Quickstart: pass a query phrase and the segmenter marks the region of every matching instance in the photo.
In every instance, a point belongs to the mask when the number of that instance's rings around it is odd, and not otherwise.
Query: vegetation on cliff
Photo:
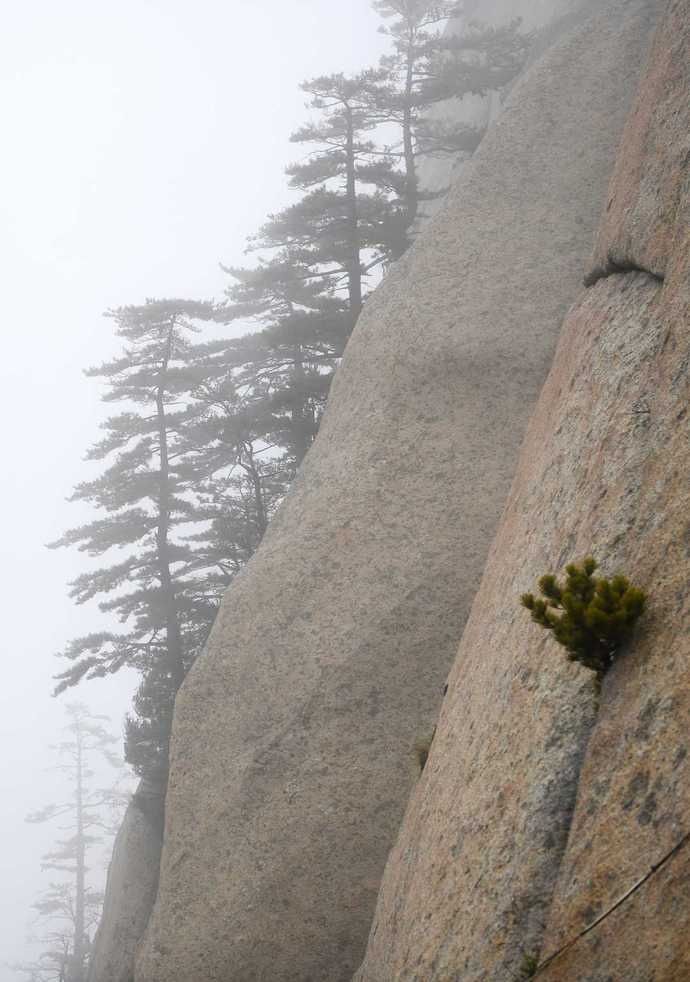
[[[601,677],[608,671],[621,647],[630,637],[635,626],[645,609],[646,597],[642,590],[631,585],[626,576],[616,575],[612,580],[593,576],[599,566],[595,559],[588,557],[580,565],[571,564],[566,567],[566,580],[560,584],[553,574],[543,575],[538,584],[544,599],[536,597],[530,592],[521,597],[521,604],[531,612],[532,620],[544,628],[551,631],[558,643],[566,649],[569,660],[578,662]]]

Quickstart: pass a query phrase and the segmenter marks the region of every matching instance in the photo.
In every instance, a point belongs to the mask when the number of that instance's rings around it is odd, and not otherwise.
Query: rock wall
[[[446,27],[449,36],[462,36],[473,24],[480,24],[491,28],[502,27],[519,19],[523,33],[534,33],[533,57],[549,45],[560,30],[566,29],[572,19],[580,17],[585,7],[594,5],[592,0],[464,0],[461,13],[451,19]],[[455,98],[443,101],[430,110],[429,118],[453,125],[460,123],[483,131],[499,117],[505,95],[495,91],[484,95],[470,94],[461,99]],[[464,156],[442,154],[421,157],[418,163],[418,174],[421,188],[426,191],[440,192],[449,188],[459,177],[467,162]],[[435,198],[422,203],[420,214],[425,218],[435,213],[442,205],[442,198]],[[549,37],[542,37],[546,29]]]
[[[320,436],[256,557],[226,596],[207,649],[177,698],[160,892],[136,968],[136,982],[336,981],[349,979],[361,959],[383,867],[416,774],[412,747],[436,717],[440,695],[514,470],[519,442],[552,358],[557,328],[577,292],[624,121],[637,81],[655,4],[649,0],[605,0],[531,67],[440,213],[367,304],[339,371]]]
[[[690,428],[690,1],[671,0],[623,140],[587,291],[567,319],[555,361],[527,434],[513,487],[460,648],[429,759],[388,862],[366,957],[357,982],[500,982],[527,977],[529,958],[545,963],[567,943],[579,939],[536,975],[552,982],[681,982],[690,978],[690,843],[608,916],[604,915],[690,832],[690,694],[687,681],[690,658]],[[533,588],[540,575],[589,554],[600,557],[606,573],[623,570],[647,590],[651,606],[634,640],[608,673],[599,696],[588,671],[566,661],[560,648],[518,605],[519,594]],[[581,938],[577,936],[603,915],[604,920]]]
[[[665,22],[659,33],[640,94],[624,138],[598,246],[596,271],[610,274],[595,289],[612,290],[618,310],[626,309],[625,282],[643,280],[654,295],[648,326],[638,312],[628,327],[646,332],[651,357],[632,384],[635,460],[627,469],[625,511],[620,510],[631,563],[638,567],[653,601],[646,629],[611,679],[587,750],[566,852],[562,863],[542,950],[546,957],[601,916],[690,833],[690,690],[687,683],[690,664],[690,120],[690,0],[671,0]],[[542,973],[544,980],[580,981],[622,977],[628,982],[680,982],[690,978],[690,845],[686,846],[626,903]],[[624,274],[620,269],[644,269],[663,279],[650,282],[646,273]],[[629,357],[629,344],[621,345],[622,357]]]
[[[100,924],[94,940],[89,962],[88,982],[133,982],[135,949],[144,933],[156,897],[162,842],[162,796],[159,790],[150,786],[148,782],[142,781],[127,810],[115,841],[107,878],[105,903]]]

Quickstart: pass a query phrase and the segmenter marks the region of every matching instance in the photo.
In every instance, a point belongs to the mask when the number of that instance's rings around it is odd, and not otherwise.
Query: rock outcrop
[[[682,982],[690,977],[690,840],[689,740],[690,577],[690,1],[671,0],[623,140],[587,291],[567,319],[555,361],[527,434],[513,487],[460,648],[429,760],[388,863],[365,960],[357,982],[499,982],[528,977],[536,962],[544,964],[537,977],[552,982]],[[607,572],[624,571],[647,590],[651,606],[637,634],[606,677],[599,695],[588,670],[567,662],[555,641],[531,622],[517,600],[541,575],[591,553],[600,558]],[[668,856],[668,861],[622,903],[617,903]]]
[[[142,782],[127,809],[115,842],[107,879],[105,903],[101,920],[90,955],[88,982],[132,982],[136,947],[143,935],[154,904],[157,889],[162,841],[162,794],[146,782]]]
[[[552,358],[558,326],[577,293],[627,110],[637,83],[655,4],[652,0],[602,0],[528,70],[445,206],[367,304],[339,371],[320,436],[257,555],[226,596],[207,648],[177,698],[159,894],[137,964],[136,982],[289,982],[345,982],[361,960],[383,867],[416,775],[412,747],[436,717],[440,695],[512,477],[521,438]]]

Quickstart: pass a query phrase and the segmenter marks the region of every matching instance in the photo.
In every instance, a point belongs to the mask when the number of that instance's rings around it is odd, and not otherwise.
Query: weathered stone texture
[[[666,27],[657,37],[649,68],[629,122],[617,161],[606,213],[598,243],[592,279],[617,269],[641,268],[659,276],[665,276],[677,229],[683,188],[687,186],[690,157],[690,99],[688,89],[690,54],[688,47],[688,8],[686,0],[670,0],[666,17]]]
[[[450,36],[461,36],[478,24],[491,28],[504,27],[519,20],[522,33],[535,33],[533,40],[531,59],[536,57],[551,44],[560,31],[567,30],[572,18],[578,18],[586,4],[591,6],[598,0],[464,0],[462,12],[449,21],[445,32]],[[461,124],[483,131],[500,115],[504,101],[504,93],[492,91],[484,93],[469,93],[461,99],[453,98],[440,102],[429,109],[428,115],[430,119],[454,126]],[[425,191],[445,192],[457,179],[468,162],[463,155],[436,154],[420,157],[417,168],[420,185]],[[443,205],[443,196],[420,203],[420,214],[425,218],[436,213]],[[548,27],[548,38],[540,36]]]
[[[622,153],[629,160],[636,144],[646,148],[647,157],[633,166],[639,177],[639,194],[618,187],[631,173],[622,165],[617,169],[612,189],[614,202],[625,193],[629,203],[627,232],[630,251],[665,274],[647,331],[660,337],[659,352],[640,381],[639,396],[633,409],[642,446],[649,446],[641,467],[629,468],[628,514],[631,557],[649,587],[652,606],[644,632],[607,684],[597,725],[591,740],[581,778],[576,811],[552,909],[543,955],[554,952],[608,909],[690,832],[690,526],[690,155],[679,156],[679,145],[690,136],[690,0],[672,0],[664,27],[659,32],[639,100],[624,139]],[[544,980],[582,982],[620,978],[630,982],[685,982],[690,976],[690,844],[620,908],[543,973]],[[653,185],[659,186],[671,227],[643,224]],[[657,101],[658,110],[647,114],[650,93]],[[602,230],[603,245],[613,233],[606,222]],[[613,287],[626,281],[613,276]]]
[[[674,658],[670,675],[687,668],[685,596],[678,590],[688,571],[685,537],[688,533],[687,434],[680,428],[688,397],[679,330],[669,338],[659,284],[646,274],[633,273],[598,283],[569,318],[556,361],[528,434],[516,480],[460,649],[429,761],[388,864],[361,981],[369,982],[510,980],[519,969],[522,953],[538,953],[575,803],[580,769],[597,703],[590,673],[567,662],[557,644],[532,622],[517,600],[545,572],[592,553],[603,560],[606,572],[627,571],[654,597],[653,610],[634,645],[606,679],[597,724],[602,756],[592,771],[586,808],[608,796],[609,785],[624,799],[617,772],[625,773],[623,788],[645,767],[645,742],[634,736],[649,695],[654,728],[665,718],[671,728],[668,760],[675,758],[684,743],[680,732],[690,721],[665,679],[665,709],[654,709],[659,693],[642,680],[653,674],[650,661]],[[639,691],[642,705],[606,724],[629,684]],[[618,808],[598,846],[605,854],[617,840]],[[584,879],[578,912],[585,917],[591,890]],[[582,845],[592,850],[592,835],[585,817]],[[607,882],[614,895],[626,877]],[[630,852],[636,854],[642,840],[636,836]],[[644,794],[634,814],[644,807]]]
[[[89,964],[88,982],[132,982],[134,974],[134,961],[136,948],[144,933],[156,897],[162,840],[162,811],[159,798],[140,786],[126,812],[115,842],[106,885],[106,897],[100,925],[95,938]]]
[[[674,229],[653,247],[666,282],[641,271],[610,275],[591,288],[568,318],[553,367],[528,431],[516,478],[460,648],[431,755],[387,866],[367,954],[357,982],[506,982],[519,978],[524,955],[547,958],[619,899],[690,830],[689,750],[690,580],[690,201],[687,169],[678,171],[675,138],[667,140],[667,162],[675,181],[667,180],[662,163],[664,138],[658,130],[643,137],[667,199],[677,201]],[[690,845],[609,918],[538,976],[551,982],[686,982],[690,977]],[[543,573],[591,553],[600,558],[606,573],[624,571],[648,591],[651,607],[634,639],[606,678],[598,707],[589,672],[565,661],[561,648],[518,607],[518,597]],[[690,3],[670,3],[669,21],[658,37],[648,76],[661,94],[659,59],[665,60],[677,104],[666,103],[669,117],[683,115],[690,104],[688,41]],[[639,140],[639,108],[633,116],[622,147]],[[642,198],[651,186],[641,162],[639,186]],[[647,125],[658,128],[663,119],[652,114]],[[645,79],[638,105],[647,102]],[[633,210],[638,197],[625,190]]]
[[[343,361],[319,438],[257,555],[225,599],[207,649],[177,698],[160,891],[136,972],[137,982],[345,982],[361,960],[382,871],[416,773],[412,747],[431,722],[510,482],[526,421],[551,362],[556,331],[578,288],[629,102],[633,95],[655,4],[644,0],[609,0],[529,69],[445,207],[368,303]],[[562,720],[551,753],[565,760],[562,744],[578,740],[586,711]],[[534,808],[561,813],[560,791],[534,791]]]

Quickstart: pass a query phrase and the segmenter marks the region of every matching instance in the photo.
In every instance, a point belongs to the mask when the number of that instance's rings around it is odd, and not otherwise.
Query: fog
[[[65,500],[74,484],[86,475],[82,454],[98,434],[99,384],[82,377],[82,370],[113,352],[112,324],[100,316],[106,308],[168,295],[209,298],[221,296],[227,279],[217,264],[241,262],[245,239],[269,212],[289,201],[282,169],[296,154],[286,138],[306,117],[299,81],[315,74],[356,69],[376,61],[385,44],[367,0],[352,0],[346,7],[327,0],[199,0],[121,0],[117,3],[35,0],[6,6],[0,48],[0,107],[4,140],[0,168],[0,258],[3,274],[3,357],[0,366],[0,389],[4,458],[2,509],[3,686],[1,691],[2,811],[0,818],[0,964],[23,958],[32,902],[49,877],[40,871],[40,856],[54,840],[55,828],[25,825],[25,815],[64,794],[61,777],[46,771],[70,696],[51,699],[51,677],[61,666],[54,656],[69,638],[95,627],[96,614],[71,605],[65,583],[84,568],[75,551],[48,552],[44,545],[86,516]],[[126,674],[81,686],[75,696],[110,719],[119,734],[134,680]],[[2,982],[16,977],[0,966]]]

